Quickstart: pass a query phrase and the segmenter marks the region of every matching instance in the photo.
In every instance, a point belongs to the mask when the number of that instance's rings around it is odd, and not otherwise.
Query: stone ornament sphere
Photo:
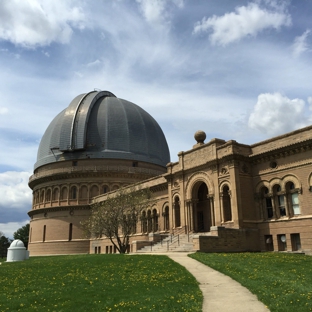
[[[204,143],[204,141],[206,138],[206,133],[204,131],[200,130],[198,130],[194,135],[194,137],[198,144],[199,143]]]

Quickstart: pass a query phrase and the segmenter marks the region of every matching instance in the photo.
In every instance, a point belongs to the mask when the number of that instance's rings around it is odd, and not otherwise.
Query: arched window
[[[270,219],[274,216],[273,211],[272,199],[269,195],[269,191],[267,187],[263,187],[261,190],[262,198],[263,198],[264,206],[266,211],[265,214],[265,218]]]
[[[108,192],[109,192],[109,188],[108,185],[103,185],[102,188],[102,194],[104,194]]]
[[[93,185],[91,188],[90,192],[90,196],[91,198],[99,195],[99,187],[97,185]]]
[[[117,185],[113,185],[112,190],[113,191],[120,189],[119,188],[119,186]]]
[[[158,214],[156,209],[153,209],[152,216],[152,222],[153,228],[153,232],[157,232],[158,230]]]
[[[48,189],[46,195],[46,202],[50,202],[51,200],[51,189]]]
[[[36,198],[36,203],[38,204],[40,201],[40,196],[38,195],[40,195],[39,192],[40,191],[37,191]]]
[[[181,226],[181,222],[180,207],[179,197],[177,195],[174,200],[174,204],[175,218],[175,227],[177,227]]]
[[[40,194],[40,202],[43,203],[44,201],[44,195],[45,193],[43,189]]]
[[[288,200],[288,205],[291,215],[300,215],[301,213],[300,207],[299,204],[299,198],[298,189],[296,189],[294,183],[292,182],[288,182],[286,185],[287,196]]]
[[[275,204],[276,202],[276,207],[278,207],[278,212],[280,217],[286,216],[285,198],[284,194],[281,189],[280,185],[276,184],[278,185],[274,185],[273,189]]]
[[[77,199],[77,187],[76,186],[72,186],[71,189],[70,196],[71,194],[71,199]]]
[[[224,222],[231,221],[232,219],[232,213],[231,204],[230,191],[228,186],[226,185],[225,185],[222,190],[223,209],[223,214]]]
[[[169,208],[170,207],[166,206],[163,214],[164,218],[164,230],[169,230]]]
[[[142,229],[142,233],[146,233],[147,231],[147,218],[146,213],[144,210],[142,213],[141,221]]]
[[[61,190],[61,200],[66,200],[68,196],[68,192],[67,187],[63,187]]]
[[[134,234],[136,233],[137,229],[137,215],[134,213],[130,215],[129,216],[131,227],[131,233]]]
[[[59,189],[57,188],[56,187],[53,191],[52,197],[52,201],[57,201],[59,198]]]
[[[148,233],[152,232],[152,219],[151,210],[148,210],[147,213],[147,231]]]
[[[80,199],[87,199],[88,197],[88,189],[86,185],[82,185],[84,186],[81,186],[79,194]]]

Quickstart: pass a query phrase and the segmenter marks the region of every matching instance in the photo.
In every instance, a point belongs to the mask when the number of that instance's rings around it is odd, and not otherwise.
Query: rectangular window
[[[278,198],[278,203],[280,214],[280,216],[286,216],[286,212],[285,205],[284,195],[279,195]]]
[[[291,197],[293,210],[294,215],[299,215],[301,213],[300,210],[299,204],[298,193],[294,193],[290,195],[292,196]]]
[[[301,250],[301,247],[300,234],[296,233],[297,234],[291,234],[291,235],[292,251],[296,251]]]
[[[286,239],[286,235],[284,234],[280,234],[282,235],[277,235],[278,249],[278,251],[285,251],[287,250]]]
[[[273,243],[273,236],[271,235],[266,235],[264,236],[265,242],[265,250],[268,251],[272,251],[274,250]]]
[[[268,197],[266,199],[265,197],[266,203],[267,215],[270,220],[273,216],[273,212],[272,199]]]

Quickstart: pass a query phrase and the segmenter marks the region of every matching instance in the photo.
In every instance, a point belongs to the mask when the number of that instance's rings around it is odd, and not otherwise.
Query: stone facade
[[[29,183],[33,191],[33,206],[29,214],[31,218],[29,247],[31,255],[50,254],[91,253],[115,253],[114,247],[108,239],[94,240],[85,240],[79,223],[90,215],[90,203],[105,200],[107,193],[135,183],[141,187],[149,187],[153,193],[153,200],[137,225],[136,233],[131,238],[130,251],[135,252],[142,247],[153,243],[163,236],[171,234],[192,234],[193,250],[212,252],[265,251],[302,251],[310,254],[312,246],[312,126],[305,128],[252,145],[241,144],[233,140],[229,141],[213,139],[204,144],[205,134],[195,135],[197,142],[191,149],[178,154],[178,161],[167,165],[166,171],[160,166],[139,162],[133,162],[126,160],[86,160],[58,162],[39,167],[31,178]]]

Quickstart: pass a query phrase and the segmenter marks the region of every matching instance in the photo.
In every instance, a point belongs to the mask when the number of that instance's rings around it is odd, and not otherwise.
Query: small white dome
[[[25,247],[23,242],[21,240],[17,239],[18,240],[14,240],[11,244],[10,247]]]

